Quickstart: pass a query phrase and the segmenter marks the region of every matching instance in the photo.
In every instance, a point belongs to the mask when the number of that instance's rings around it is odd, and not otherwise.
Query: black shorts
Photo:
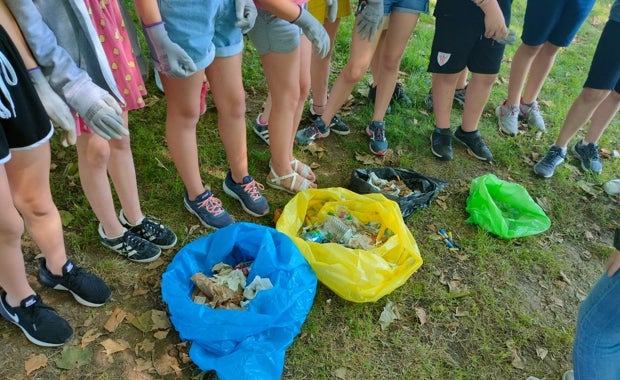
[[[0,101],[4,110],[0,117],[0,165],[10,160],[10,150],[27,149],[39,146],[49,140],[53,133],[53,127],[47,114],[30,80],[28,73],[18,52],[4,28],[0,25]]]
[[[615,91],[620,93],[620,54],[618,54],[618,46],[620,46],[620,22],[609,20],[605,26],[598,42],[584,87],[606,90],[614,89]]]
[[[456,0],[443,0],[437,6],[435,14],[435,30],[428,69],[428,72],[450,74],[458,73],[466,67],[473,73],[488,74],[495,74],[499,72],[503,56],[505,45],[484,37],[484,13],[470,1]],[[507,25],[509,25],[510,15],[510,1],[500,1]]]

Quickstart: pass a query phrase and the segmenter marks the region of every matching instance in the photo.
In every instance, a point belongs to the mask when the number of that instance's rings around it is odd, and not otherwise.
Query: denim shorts
[[[384,0],[384,15],[388,15],[393,12],[412,13],[422,13],[429,14],[429,0]]]
[[[288,53],[298,48],[300,41],[301,30],[298,26],[280,18],[267,11],[259,9],[254,27],[247,33],[259,55],[264,55],[271,52],[280,53]]]
[[[241,30],[235,26],[236,16],[234,0],[158,0],[161,14],[170,39],[181,46],[193,60],[199,70],[204,69],[213,61],[214,57],[228,57],[241,53],[243,49],[243,40]]]

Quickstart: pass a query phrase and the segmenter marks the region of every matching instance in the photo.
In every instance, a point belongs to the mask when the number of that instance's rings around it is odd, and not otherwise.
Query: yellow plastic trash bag
[[[355,302],[373,302],[388,294],[406,282],[409,277],[420,267],[423,262],[416,242],[403,220],[398,204],[386,198],[381,194],[371,194],[361,195],[343,188],[327,188],[323,189],[309,189],[298,193],[288,202],[277,222],[276,229],[291,237],[322,283],[344,299]],[[344,209],[353,217],[363,224],[374,222],[380,223],[378,238],[392,234],[383,243],[369,250],[349,248],[336,243],[320,243],[303,240],[299,236],[303,226],[324,220],[338,209]]]

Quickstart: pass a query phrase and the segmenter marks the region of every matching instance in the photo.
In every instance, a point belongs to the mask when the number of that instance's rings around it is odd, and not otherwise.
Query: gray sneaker
[[[259,122],[260,116],[263,114],[259,114],[256,119],[254,123],[252,128],[255,134],[259,137],[268,145],[270,144],[269,135],[268,125],[266,124],[264,125]]]
[[[532,127],[536,127],[540,131],[544,132],[546,129],[545,123],[540,112],[539,106],[537,101],[534,101],[531,105],[520,104],[519,109],[519,117],[524,120]]]
[[[490,162],[493,160],[493,156],[491,152],[482,139],[480,131],[478,130],[471,132],[464,132],[459,126],[454,134],[454,138],[466,146],[469,153],[470,153],[475,157],[480,160]]]
[[[499,106],[495,109],[495,113],[498,119],[498,124],[500,131],[511,136],[516,136],[518,133],[518,128],[519,106],[507,106],[505,101],[504,104]]]
[[[600,159],[598,145],[594,143],[583,144],[583,139],[573,146],[573,152],[577,155],[580,160],[582,169],[585,171],[590,170],[598,174],[602,172],[603,165]]]
[[[546,155],[535,165],[533,169],[536,174],[541,177],[545,178],[549,178],[553,176],[555,169],[565,161],[566,153],[561,147],[555,146],[550,147]]]

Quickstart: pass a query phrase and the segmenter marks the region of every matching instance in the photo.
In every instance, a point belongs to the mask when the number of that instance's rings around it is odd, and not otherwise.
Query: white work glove
[[[327,8],[327,17],[330,22],[335,22],[337,18],[338,8],[338,1],[336,0],[325,0]]]
[[[251,30],[254,26],[257,15],[257,10],[253,0],[235,0],[236,13],[237,21],[234,25],[241,29],[242,33],[245,34]]]
[[[384,16],[384,11],[383,0],[363,0],[359,5],[356,15],[359,15],[356,25],[357,27],[357,33],[359,33],[362,40],[368,38],[369,41],[373,40],[374,35],[380,26]]]
[[[190,76],[197,71],[196,66],[191,57],[177,44],[170,39],[165,29],[163,21],[158,23],[147,25],[143,24],[143,28],[147,42],[150,48],[151,56],[158,71],[170,77],[177,78],[182,78]]]
[[[50,118],[56,125],[62,129],[61,141],[63,146],[75,145],[76,141],[76,125],[75,120],[68,106],[52,88],[39,67],[28,70],[28,72],[32,83],[38,95],[45,110]]]
[[[301,7],[300,8],[300,13],[297,19],[291,22],[302,29],[304,35],[315,45],[315,49],[317,53],[321,58],[325,58],[329,52],[330,48],[330,41],[329,36],[322,24],[315,19],[311,14]]]

